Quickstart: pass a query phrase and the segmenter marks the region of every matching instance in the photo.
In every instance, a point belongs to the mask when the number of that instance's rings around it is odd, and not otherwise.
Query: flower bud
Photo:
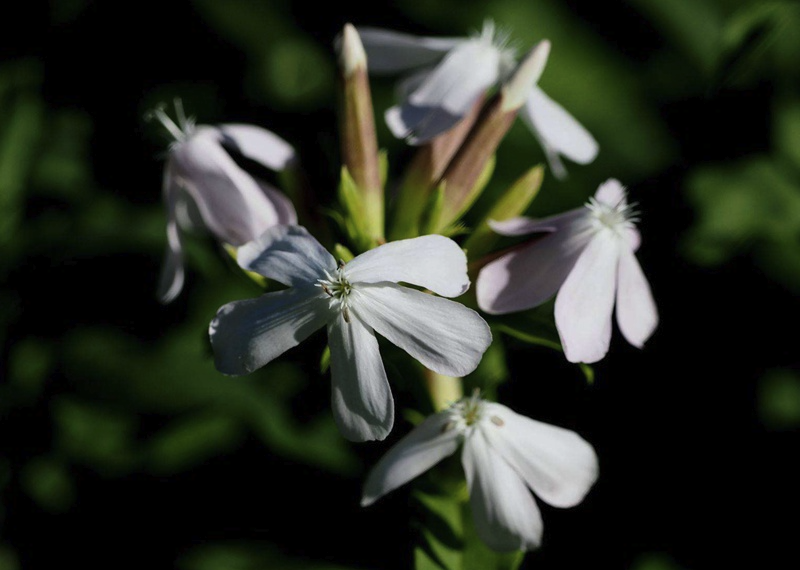
[[[339,46],[343,91],[341,143],[343,162],[358,190],[361,206],[357,212],[349,212],[350,215],[357,215],[363,218],[357,224],[366,234],[367,241],[381,242],[384,232],[384,200],[373,108],[367,73],[367,61],[363,46],[356,29],[348,23],[344,28]]]

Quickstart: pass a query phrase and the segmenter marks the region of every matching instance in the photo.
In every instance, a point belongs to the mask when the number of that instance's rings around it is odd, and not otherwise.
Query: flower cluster
[[[609,349],[614,305],[620,330],[630,343],[640,348],[655,330],[658,318],[651,291],[635,256],[641,240],[635,225],[637,218],[621,184],[612,178],[603,184],[585,206],[540,221],[522,216],[541,184],[541,169],[533,169],[499,199],[479,229],[465,231],[461,220],[486,185],[492,155],[518,114],[533,129],[556,176],[563,177],[562,156],[582,165],[594,160],[599,145],[584,127],[537,86],[552,46],[545,39],[519,60],[503,34],[487,23],[479,35],[467,38],[420,38],[386,30],[346,27],[339,41],[343,86],[342,175],[332,216],[347,244],[321,244],[309,228],[298,225],[295,207],[284,194],[248,173],[234,158],[240,154],[276,171],[300,168],[292,146],[268,131],[249,125],[196,126],[177,104],[177,125],[160,109],[153,114],[173,136],[164,175],[168,245],[159,296],[167,303],[180,292],[184,279],[180,228],[206,229],[233,254],[242,270],[266,278],[271,290],[257,298],[230,302],[220,308],[209,324],[209,335],[217,370],[228,375],[245,375],[261,368],[324,327],[327,331],[333,416],[341,434],[351,441],[384,440],[394,426],[395,404],[377,338],[381,336],[416,360],[429,389],[435,412],[394,445],[368,474],[362,504],[366,506],[459,451],[478,537],[496,551],[527,550],[540,546],[543,522],[531,491],[550,506],[571,507],[581,502],[598,477],[598,461],[592,446],[573,431],[538,422],[478,395],[464,398],[460,379],[474,371],[493,340],[491,328],[473,305],[494,316],[531,309],[555,296],[554,320],[566,358],[572,362],[597,362]],[[407,170],[394,204],[386,207],[366,63],[374,73],[411,73],[400,83],[400,102],[384,113],[391,132],[420,148]],[[495,236],[523,236],[536,237],[491,254]],[[456,382],[457,390],[443,397],[435,384],[444,377]],[[479,268],[475,290],[470,292],[470,269]],[[454,241],[455,230],[468,234],[462,246]]]

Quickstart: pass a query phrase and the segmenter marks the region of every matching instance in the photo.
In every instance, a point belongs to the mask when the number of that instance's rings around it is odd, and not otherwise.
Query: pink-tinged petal
[[[458,303],[391,283],[371,284],[360,284],[351,291],[351,310],[378,333],[407,352],[428,368],[444,375],[460,377],[472,372],[477,366],[491,341],[491,332],[485,321],[474,311]]]
[[[602,359],[608,351],[611,333],[611,316],[613,308],[621,240],[611,230],[602,230],[593,237],[582,253],[557,295],[555,306],[555,320],[566,358],[571,362],[580,362],[591,363]]]
[[[564,213],[544,218],[538,219],[523,217],[518,217],[503,221],[499,221],[489,220],[489,225],[493,231],[501,235],[510,236],[515,236],[524,235],[537,232],[550,232],[561,231],[574,228],[576,224],[587,218],[588,212],[585,208],[581,207]]]
[[[296,225],[298,221],[296,211],[291,201],[287,196],[270,185],[257,179],[255,180],[264,194],[272,203],[275,209],[277,216],[277,223],[280,225]],[[269,228],[265,227],[261,233]]]
[[[475,40],[459,46],[450,52],[407,98],[403,104],[386,112],[387,123],[395,136],[406,139],[412,144],[421,144],[430,140],[452,127],[470,111],[475,102],[486,90],[497,82],[499,73],[500,52],[495,48],[489,47]]]
[[[612,207],[617,207],[626,204],[626,192],[625,187],[621,184],[619,180],[611,178],[601,184],[596,192],[594,197],[600,202]]]
[[[636,228],[632,227],[628,227],[623,230],[623,234],[625,242],[628,246],[634,252],[638,251],[641,243],[641,237],[640,233]]]
[[[238,249],[237,258],[239,265],[244,269],[255,272],[289,286],[311,285],[325,278],[325,273],[334,271],[337,265],[332,255],[302,226],[276,226],[266,231],[257,239]]]
[[[167,207],[167,245],[158,285],[157,294],[160,301],[165,304],[171,302],[182,291],[185,275],[183,261],[182,243],[178,223],[176,210],[179,198],[180,188],[176,185],[169,163],[165,166],[163,188],[164,197]]]
[[[328,337],[331,354],[330,358],[333,417],[343,436],[352,441],[383,440],[391,430],[394,419],[394,403],[373,329],[351,316],[348,323],[340,313],[328,325]]]
[[[617,295],[616,300],[616,316],[619,327],[624,337],[634,346],[641,348],[656,328],[659,319],[657,310],[649,284],[633,252],[627,248],[622,248],[619,262]]]
[[[263,228],[278,224],[278,217],[274,206],[261,190],[253,178],[239,167],[221,146],[218,139],[218,131],[209,127],[198,127],[198,131],[186,142],[176,145],[170,155],[171,167],[178,182],[194,200],[208,229],[221,240],[236,246],[241,245],[257,237]]]
[[[457,429],[448,429],[449,415],[445,412],[430,416],[395,444],[370,471],[364,486],[361,505],[368,506],[383,496],[425,472],[446,457],[452,455],[458,449],[460,433]]]
[[[367,56],[368,68],[371,73],[395,73],[413,69],[421,66],[435,64],[451,50],[468,40],[459,38],[440,38],[420,37],[384,29],[367,27],[356,27]]]
[[[499,257],[482,268],[476,282],[476,294],[479,306],[484,311],[491,314],[502,314],[524,310],[540,305],[556,294],[569,275],[590,239],[591,235],[586,229],[588,226],[584,215],[572,226],[546,235]]]
[[[420,237],[390,242],[368,251],[358,256],[346,265],[346,274],[351,283],[363,282],[372,283],[387,281],[396,283],[400,281],[423,287],[445,297],[456,297],[466,292],[469,287],[469,278],[467,274],[467,261],[463,250],[452,240],[440,235],[427,235]]]
[[[210,325],[209,332],[217,369],[224,374],[241,375],[249,373],[263,366],[289,349],[297,345],[315,331],[326,325],[332,316],[328,298],[317,287],[301,287],[267,294],[255,299],[231,302],[220,308]]]
[[[543,530],[543,524],[539,510],[531,494],[520,477],[508,463],[494,451],[479,429],[475,431],[465,439],[462,457],[462,462],[468,485],[473,518],[478,536],[491,548],[498,551],[529,550],[539,547]]]
[[[285,169],[295,158],[296,154],[294,148],[279,136],[265,129],[253,125],[243,124],[222,124],[219,128],[224,143],[229,144],[236,150],[244,156],[260,163],[273,171],[279,171]]]
[[[481,428],[490,445],[523,479],[535,494],[550,505],[558,507],[572,507],[581,502],[597,479],[599,466],[594,448],[575,432],[525,417],[498,403],[486,403],[484,413],[492,419],[481,423]]]
[[[554,172],[559,177],[564,177],[565,171],[559,156],[563,156],[579,164],[586,164],[592,162],[597,155],[599,148],[595,139],[581,124],[564,109],[543,92],[538,86],[534,86],[529,95],[521,114],[523,121],[527,123],[543,147]]]

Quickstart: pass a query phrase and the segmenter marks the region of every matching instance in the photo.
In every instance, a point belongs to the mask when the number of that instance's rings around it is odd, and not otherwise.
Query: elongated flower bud
[[[456,126],[419,148],[407,170],[399,192],[395,209],[394,223],[391,229],[391,240],[404,239],[420,235],[420,222],[435,184],[441,177],[449,163],[469,133],[479,115],[484,100],[481,96],[471,110]]]
[[[444,231],[465,212],[479,195],[482,188],[481,181],[490,159],[515,120],[518,110],[524,105],[527,95],[541,75],[549,53],[550,45],[548,41],[542,41],[531,51],[499,93],[488,102],[470,133],[442,176],[440,182],[445,181],[445,199],[439,220],[430,228],[434,231]]]
[[[374,241],[382,240],[384,232],[384,200],[373,108],[367,73],[367,61],[363,46],[356,29],[348,23],[344,28],[339,48],[342,73],[343,95],[343,113],[341,136],[342,160],[360,193],[362,208],[356,212],[350,212],[351,216],[358,218],[355,224]]]

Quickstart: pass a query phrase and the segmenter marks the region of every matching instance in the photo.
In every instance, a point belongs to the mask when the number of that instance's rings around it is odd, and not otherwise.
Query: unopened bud
[[[362,241],[376,243],[384,239],[384,199],[373,107],[367,73],[367,61],[363,46],[356,29],[348,23],[344,28],[339,46],[342,71],[343,93],[343,106],[341,123],[341,142],[343,163],[352,178],[359,195],[360,206],[358,214],[362,217],[357,224],[365,234]]]
[[[551,44],[548,40],[543,40],[533,48],[517,68],[513,75],[503,86],[501,90],[503,112],[515,111],[524,105],[532,89],[536,85],[544,70],[549,56]]]
[[[340,50],[340,63],[346,78],[359,70],[366,71],[367,61],[365,50],[355,27],[348,23],[344,27],[342,35]]]

